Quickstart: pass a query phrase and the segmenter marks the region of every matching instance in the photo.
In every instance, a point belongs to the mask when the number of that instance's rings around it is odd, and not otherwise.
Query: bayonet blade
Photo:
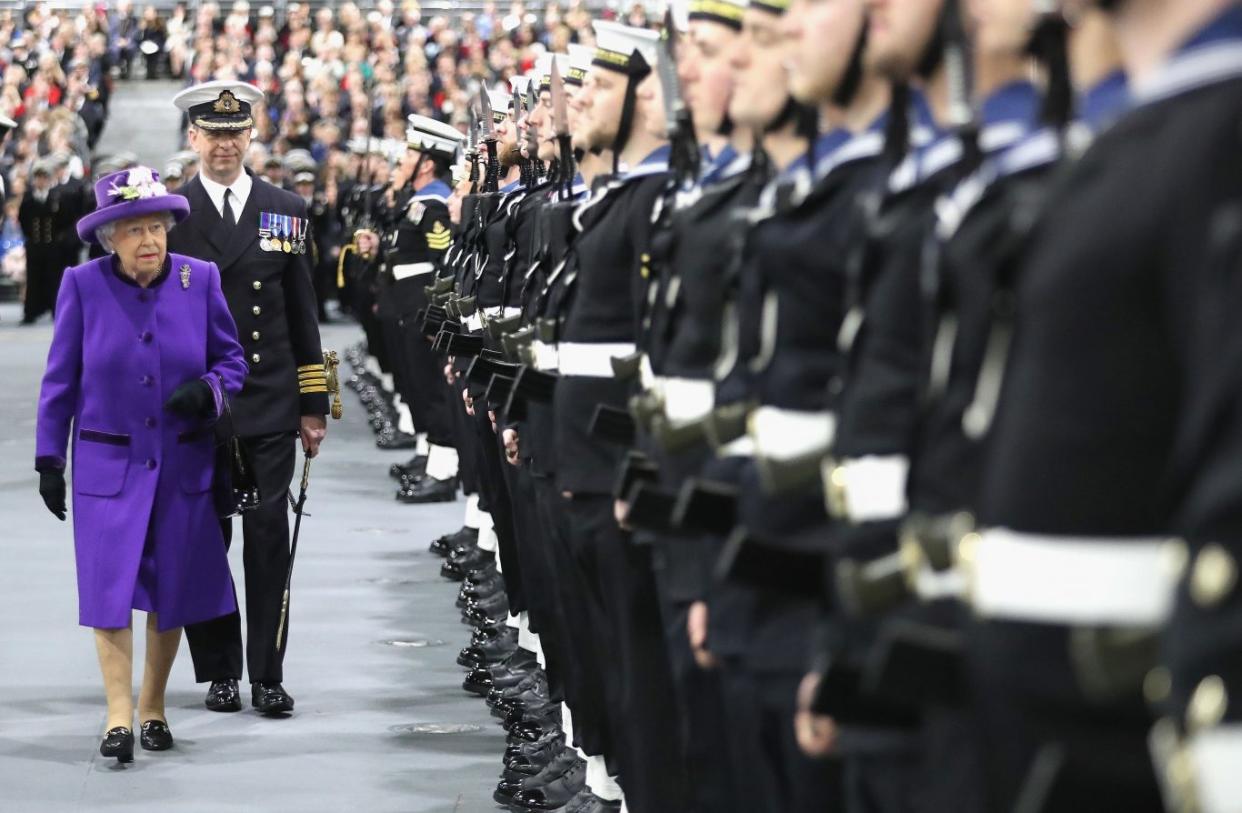
[[[469,123],[467,137],[467,152],[470,154],[477,154],[478,116],[474,106],[470,105],[468,108]]]
[[[563,81],[558,68],[558,62],[554,58],[552,62],[550,78],[550,90],[552,105],[552,122],[555,135],[559,137],[569,136],[569,130],[566,94]]]
[[[531,115],[539,103],[538,92],[533,80],[528,88],[527,100],[526,134],[528,157],[532,160],[538,159],[539,137],[538,129],[531,124],[530,119]]]
[[[492,142],[496,140],[494,125],[493,113],[488,93],[486,88],[481,88],[479,94],[481,117],[482,136],[485,141]]]
[[[661,37],[664,54],[657,61],[656,69],[664,97],[664,109],[666,117],[666,131],[671,139],[677,130],[680,118],[686,111],[682,97],[676,62],[676,36],[671,6],[666,12],[663,31]]]

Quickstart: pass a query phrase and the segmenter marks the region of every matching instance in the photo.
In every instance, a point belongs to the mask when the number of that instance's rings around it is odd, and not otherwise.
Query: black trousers
[[[294,471],[297,441],[288,433],[243,438],[252,456],[263,501],[260,507],[242,516],[243,558],[247,620],[246,660],[250,682],[279,682],[283,680],[283,655],[276,652],[277,631],[285,582],[289,564],[289,508],[287,495]],[[242,642],[240,614],[235,613],[185,628],[198,683],[242,677]],[[232,520],[224,520],[223,526],[226,549],[231,545]]]
[[[689,796],[683,762],[672,679],[665,643],[663,624],[648,547],[632,544],[629,534],[618,528],[613,513],[613,499],[603,495],[577,495],[567,501],[573,547],[586,573],[594,573],[593,607],[608,634],[597,637],[597,648],[609,691],[609,724],[617,739],[620,783],[626,795],[627,807],[634,813],[659,813],[687,810]]]
[[[25,292],[23,318],[27,321],[33,321],[46,312],[53,311],[64,269],[61,254],[53,249],[30,246],[27,251],[27,279]]]
[[[416,431],[426,432],[430,443],[443,446],[454,446],[454,433],[452,420],[446,409],[448,392],[443,375],[443,359],[433,349],[411,314],[401,320],[400,327],[409,380],[410,393],[408,401]]]

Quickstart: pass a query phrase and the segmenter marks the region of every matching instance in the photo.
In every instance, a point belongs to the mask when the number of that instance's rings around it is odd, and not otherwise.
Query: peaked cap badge
[[[229,90],[224,90],[219,95],[213,106],[213,111],[217,113],[230,114],[240,112],[240,104],[236,97]]]

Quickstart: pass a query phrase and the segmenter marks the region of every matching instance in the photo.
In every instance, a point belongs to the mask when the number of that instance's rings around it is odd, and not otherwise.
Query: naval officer
[[[306,203],[298,196],[269,184],[242,167],[254,125],[250,106],[263,103],[263,92],[246,83],[218,81],[193,86],[176,95],[173,102],[188,115],[190,147],[200,158],[200,173],[178,191],[190,201],[191,214],[170,244],[170,250],[214,261],[220,269],[223,290],[236,323],[250,371],[240,395],[231,406],[236,431],[251,452],[262,497],[262,506],[243,515],[245,594],[247,614],[247,660],[254,708],[267,716],[291,712],[295,701],[283,687],[282,652],[277,652],[276,639],[289,554],[288,492],[295,465],[297,437],[306,455],[314,457],[325,434],[328,399],[310,261],[311,238]],[[243,707],[238,687],[243,663],[240,616],[236,613],[186,630],[198,682],[211,682],[205,703],[210,711],[237,711]],[[225,527],[226,546],[232,529]]]

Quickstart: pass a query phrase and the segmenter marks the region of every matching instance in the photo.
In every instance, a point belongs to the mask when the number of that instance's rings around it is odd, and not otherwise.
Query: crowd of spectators
[[[402,140],[409,113],[427,114],[466,128],[468,108],[481,86],[494,87],[529,69],[544,50],[564,51],[569,42],[592,43],[588,0],[565,0],[529,7],[520,0],[505,6],[486,2],[478,13],[458,10],[449,15],[426,15],[415,0],[378,0],[362,5],[347,1],[328,9],[291,1],[280,9],[239,0],[228,5],[215,2],[180,3],[162,14],[154,6],[137,7],[129,0],[88,2],[70,11],[38,2],[21,9],[0,9],[0,113],[18,123],[0,151],[0,176],[5,184],[6,200],[0,238],[0,280],[21,281],[19,209],[37,164],[51,173],[53,188],[70,183],[89,194],[91,176],[112,166],[95,155],[116,83],[130,80],[170,78],[188,84],[218,79],[242,79],[265,90],[268,104],[256,110],[256,134],[249,163],[261,174],[287,155],[310,153],[317,168],[316,193],[334,206],[341,189],[349,185],[356,163],[347,146],[369,138]],[[645,25],[647,10],[638,2],[626,12],[627,22]]]

